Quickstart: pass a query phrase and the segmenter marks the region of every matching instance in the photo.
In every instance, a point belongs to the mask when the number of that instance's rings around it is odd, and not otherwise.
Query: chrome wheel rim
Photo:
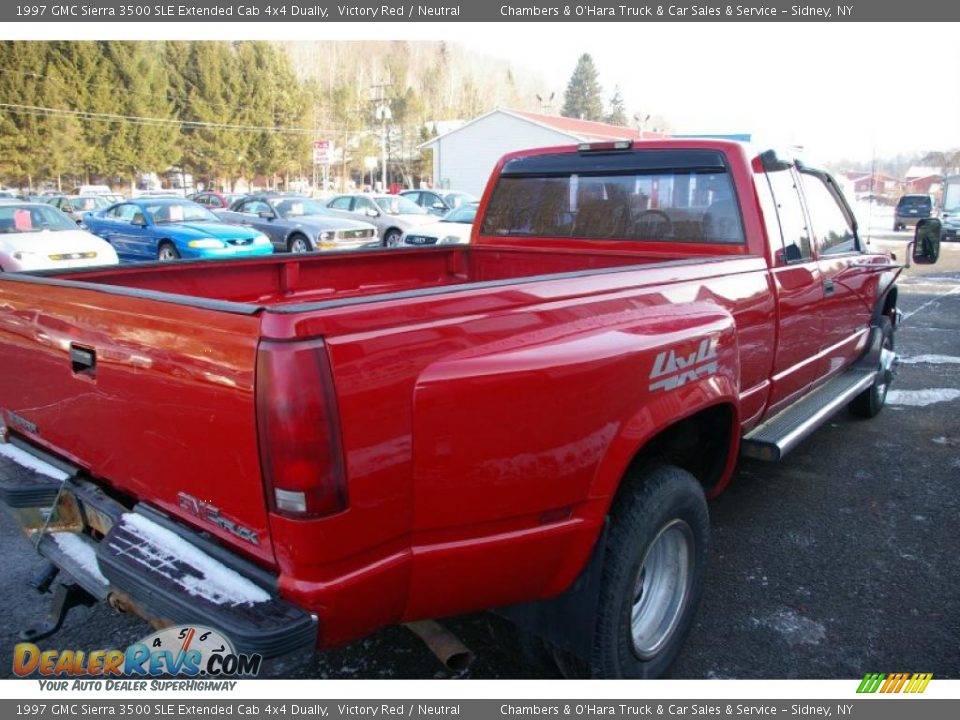
[[[639,569],[634,583],[631,614],[631,635],[634,651],[641,660],[647,660],[658,654],[665,646],[675,631],[688,601],[693,578],[694,556],[694,542],[692,530],[684,520],[675,519],[663,527],[648,548]]]
[[[291,252],[296,253],[304,253],[308,251],[307,243],[301,238],[296,238],[291,244]]]
[[[159,256],[159,261],[168,261],[176,259],[175,251],[171,247],[167,246],[160,247]]]
[[[387,247],[395,247],[399,246],[400,242],[400,235],[393,233],[388,235],[386,239],[386,243]]]
[[[884,342],[881,351],[881,368],[878,376],[881,380],[876,383],[875,388],[881,402],[885,400],[889,387],[889,383],[887,379],[887,373],[892,370],[893,366],[896,361],[896,356],[893,352],[892,347],[892,342],[888,337]],[[894,355],[888,360],[886,355]]]

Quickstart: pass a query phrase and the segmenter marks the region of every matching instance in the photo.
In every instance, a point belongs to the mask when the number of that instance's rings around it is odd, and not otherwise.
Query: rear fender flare
[[[728,483],[734,466],[739,435],[739,354],[735,331],[732,324],[721,335],[717,371],[673,390],[651,391],[646,402],[622,425],[610,444],[597,469],[590,493],[591,499],[603,499],[608,509],[630,464],[650,441],[664,430],[708,408],[725,405],[731,407],[732,421],[730,444],[724,470],[718,481],[710,490],[709,495],[715,497]]]

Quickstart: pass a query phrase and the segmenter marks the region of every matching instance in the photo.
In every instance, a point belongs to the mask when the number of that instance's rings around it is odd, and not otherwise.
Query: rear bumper
[[[905,216],[895,215],[894,220],[895,224],[903,226],[907,228],[911,227],[915,227],[920,220],[928,219],[933,216]]]
[[[132,611],[158,627],[177,624],[194,624],[216,629],[230,639],[239,653],[260,654],[271,674],[286,674],[310,661],[316,648],[317,618],[277,596],[276,578],[205,537],[144,505],[128,508],[105,494],[99,487],[57,461],[21,443],[0,445],[0,506],[17,521],[39,554],[43,555],[91,595],[123,610]]]

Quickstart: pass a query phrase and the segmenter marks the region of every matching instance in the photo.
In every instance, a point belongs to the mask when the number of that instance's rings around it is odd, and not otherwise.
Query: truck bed
[[[605,270],[672,260],[677,256],[654,252],[644,254],[619,252],[587,254],[573,251],[490,247],[418,248],[359,253],[348,252],[306,256],[282,255],[267,259],[226,261],[220,260],[170,264],[152,263],[103,269],[40,274],[55,279],[125,289],[118,292],[135,291],[158,292],[181,296],[179,301],[188,304],[186,298],[252,305],[260,309],[344,300],[389,294],[436,290],[477,283],[500,283],[548,275]]]

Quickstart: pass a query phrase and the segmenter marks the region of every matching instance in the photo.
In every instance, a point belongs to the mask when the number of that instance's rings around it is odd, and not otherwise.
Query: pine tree
[[[603,106],[601,96],[601,87],[598,81],[598,75],[592,57],[588,54],[582,54],[578,60],[577,65],[571,77],[566,89],[563,108],[561,112],[563,116],[588,120],[603,121]]]
[[[47,49],[44,43],[4,42],[0,44],[0,103],[21,106],[0,108],[0,173],[6,180],[31,186],[35,184],[42,166],[44,138],[47,119],[43,114],[29,110],[22,106],[43,106],[43,71]]]
[[[627,122],[627,116],[624,102],[618,86],[615,86],[614,93],[610,100],[610,110],[605,119],[606,122],[614,125],[626,126]]]

